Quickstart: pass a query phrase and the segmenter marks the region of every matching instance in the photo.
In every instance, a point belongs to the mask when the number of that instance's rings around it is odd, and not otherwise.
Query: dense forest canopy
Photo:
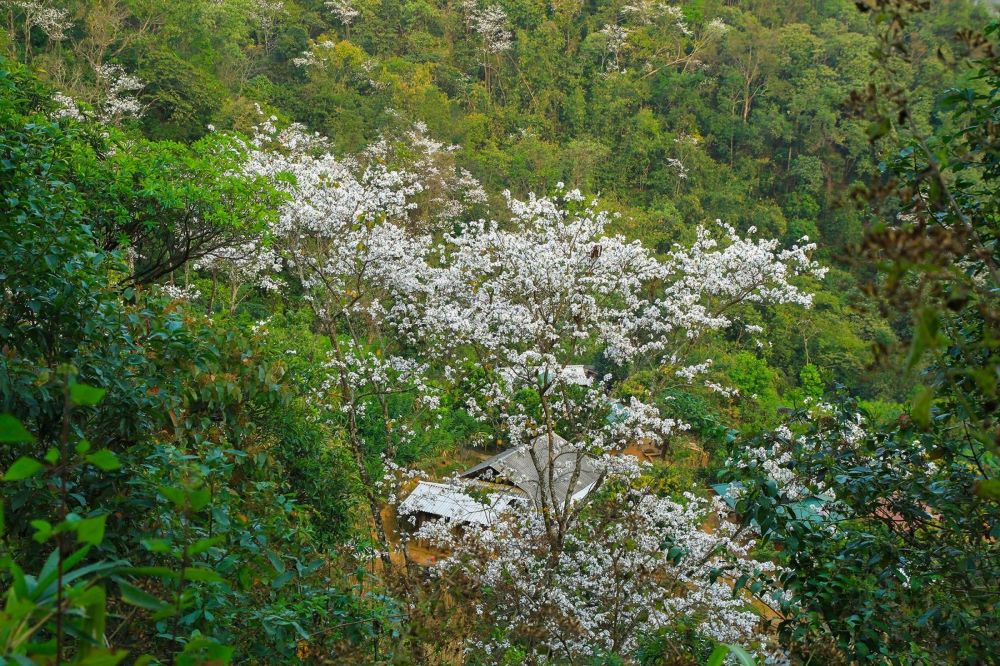
[[[1000,25],[991,2],[906,0],[0,0],[0,664],[232,663],[555,664],[994,664],[1000,632],[1000,428],[997,423],[1000,340]]]

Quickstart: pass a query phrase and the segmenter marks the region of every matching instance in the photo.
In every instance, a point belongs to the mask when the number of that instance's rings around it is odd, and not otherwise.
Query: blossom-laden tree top
[[[710,359],[688,364],[685,351],[702,336],[737,325],[741,306],[811,305],[811,296],[794,282],[798,276],[822,276],[824,269],[809,257],[816,246],[807,242],[785,249],[776,241],[740,236],[732,227],[699,228],[693,245],[674,247],[661,256],[608,230],[616,219],[574,190],[519,200],[507,194],[508,215],[502,220],[463,220],[462,211],[483,201],[478,184],[447,159],[442,145],[425,138],[419,126],[402,139],[419,157],[401,165],[388,137],[357,157],[335,157],[326,139],[295,125],[280,129],[273,118],[264,121],[246,145],[246,173],[267,178],[287,195],[276,222],[261,237],[244,239],[237,260],[220,251],[213,259],[267,287],[293,280],[302,290],[335,345],[316,394],[337,421],[345,419],[361,475],[366,476],[364,423],[371,413],[385,413],[394,395],[411,394],[424,409],[437,410],[442,389],[461,384],[466,390],[461,408],[519,448],[540,436],[554,445],[527,449],[541,481],[533,510],[455,539],[448,525],[429,526],[421,534],[456,553],[441,568],[458,572],[475,588],[493,587],[500,580],[514,580],[506,602],[484,601],[491,617],[503,617],[513,635],[532,626],[553,626],[537,643],[538,649],[563,651],[568,658],[601,649],[633,650],[638,625],[649,631],[685,616],[698,617],[703,631],[719,640],[751,641],[753,621],[745,598],[732,596],[730,579],[771,570],[747,557],[751,544],[735,538],[727,523],[713,536],[700,529],[707,507],[692,497],[679,504],[644,490],[638,465],[617,453],[636,440],[660,445],[688,425],[633,397],[624,405],[609,396],[609,377],[585,387],[571,381],[567,369],[583,351],[599,348],[615,363],[665,364],[690,383],[709,369]],[[414,423],[385,419],[389,477],[410,477],[395,466],[394,452],[415,434]],[[400,498],[391,482],[370,483],[369,504],[386,564],[393,548],[382,525],[380,491]],[[572,497],[585,462],[599,477],[586,497]],[[556,486],[551,475],[560,436],[569,444],[557,461],[572,480]],[[469,384],[469,368],[486,369]],[[420,358],[407,358],[406,349],[420,349]],[[485,651],[496,648],[488,641],[476,644]]]

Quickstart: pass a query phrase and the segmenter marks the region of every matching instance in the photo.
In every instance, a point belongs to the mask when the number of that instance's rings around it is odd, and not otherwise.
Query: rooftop
[[[530,448],[512,447],[490,458],[464,472],[461,477],[481,479],[511,485],[523,491],[538,508],[541,504],[543,489],[547,494],[546,500],[562,505],[569,493],[572,500],[580,499],[590,491],[599,478],[600,473],[592,457],[576,449],[560,436],[554,435],[550,448],[548,435],[541,435],[533,440]],[[551,488],[548,483],[539,484],[539,470],[544,478],[552,477]],[[578,474],[571,493],[569,487],[578,468]]]
[[[410,494],[400,505],[399,509],[401,514],[427,513],[460,523],[487,525],[492,524],[500,514],[514,506],[525,502],[524,497],[505,491],[484,491],[478,498],[474,493],[453,484],[420,481]]]

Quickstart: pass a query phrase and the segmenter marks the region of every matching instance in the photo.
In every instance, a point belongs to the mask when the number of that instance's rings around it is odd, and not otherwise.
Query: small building
[[[527,503],[524,497],[504,490],[496,491],[485,488],[472,487],[464,489],[451,484],[426,481],[420,481],[400,505],[398,513],[413,516],[413,526],[418,527],[429,519],[443,519],[459,524],[490,525],[499,518],[503,513],[512,509],[518,510]]]
[[[562,504],[569,493],[572,502],[581,499],[592,490],[600,475],[593,458],[569,445],[565,439],[555,434],[550,445],[548,435],[541,435],[532,441],[530,448],[510,448],[465,471],[461,478],[475,479],[508,486],[521,492],[539,510],[543,504],[542,490],[550,495],[543,499],[550,503],[554,501]],[[539,471],[544,477],[546,484],[539,483]],[[573,490],[569,491],[569,483],[574,483]]]
[[[420,481],[400,505],[398,513],[413,516],[416,527],[430,519],[444,519],[459,525],[490,525],[507,511],[540,510],[544,501],[562,506],[568,494],[571,503],[580,500],[593,490],[600,476],[596,463],[592,457],[575,449],[563,438],[555,434],[550,447],[548,435],[543,435],[534,439],[529,448],[512,447],[478,464],[460,475],[470,483],[465,487],[455,484]],[[540,484],[539,471],[546,482]]]
[[[600,376],[594,368],[587,365],[575,364],[565,366],[557,371],[560,378],[566,385],[588,387],[599,383]],[[547,366],[536,366],[534,370],[538,379],[546,383],[553,379],[556,373]],[[514,383],[518,375],[512,368],[503,368],[498,373],[509,383]]]
[[[599,380],[599,376],[595,369],[590,366],[582,365],[567,365],[563,371],[562,375],[566,382],[574,385],[585,386],[590,386]]]

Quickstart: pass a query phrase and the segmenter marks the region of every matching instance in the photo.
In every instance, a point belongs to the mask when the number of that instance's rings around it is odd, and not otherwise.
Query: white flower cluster
[[[351,388],[354,396],[351,404],[341,404],[339,409],[362,409],[364,401],[369,397],[406,393],[417,395],[427,408],[436,409],[439,404],[437,392],[427,381],[428,364],[397,356],[390,356],[383,358],[360,347],[351,340],[339,356],[331,352],[322,367],[326,372],[314,394],[321,404],[326,403],[333,412],[339,404],[337,400],[331,400],[331,396],[338,396],[345,380]]]
[[[128,118],[136,118],[142,115],[143,107],[135,93],[141,90],[145,85],[139,78],[129,74],[120,65],[105,63],[97,70],[97,77],[103,89],[103,95],[97,107],[97,117],[101,122],[112,124]]]
[[[486,626],[505,628],[505,632],[483,632],[469,647],[496,656],[518,638],[535,637],[534,658],[547,654],[574,661],[605,651],[626,655],[634,653],[640,635],[684,621],[693,622],[699,631],[716,641],[755,646],[759,621],[745,592],[734,596],[732,582],[741,576],[755,577],[775,573],[773,564],[753,560],[749,554],[755,543],[738,539],[737,528],[726,522],[713,531],[702,529],[708,512],[720,507],[687,494],[682,503],[629,489],[627,484],[595,510],[573,523],[563,544],[555,548],[537,514],[510,512],[489,527],[469,527],[459,533],[445,523],[426,522],[416,534],[451,554],[436,565],[436,572],[452,581],[463,581],[477,595],[476,611]],[[761,594],[774,594],[769,586]]]
[[[347,309],[369,308],[376,314],[380,307],[377,300],[364,298],[365,288],[373,286],[395,292],[413,290],[412,281],[423,274],[427,239],[412,238],[405,229],[406,216],[414,206],[409,199],[423,189],[412,173],[390,170],[375,161],[364,166],[356,160],[338,158],[333,155],[325,138],[307,132],[298,124],[279,131],[273,117],[259,125],[248,147],[249,155],[245,170],[248,175],[265,177],[289,196],[279,211],[279,220],[268,234],[280,241],[280,250],[307,290],[320,293],[326,301],[318,306],[330,318]],[[271,257],[267,252],[262,254],[269,262]]]
[[[65,31],[72,25],[68,10],[54,7],[50,3],[39,0],[1,0],[0,8],[5,8],[10,11],[19,13],[23,24],[29,32],[32,27],[37,27],[44,33],[49,40],[57,42],[65,39]]]
[[[194,262],[194,268],[223,274],[229,283],[235,285],[249,285],[262,288],[269,291],[276,291],[285,285],[279,276],[282,267],[282,261],[276,250],[254,239],[236,246],[224,247],[211,251]]]
[[[616,24],[607,24],[599,31],[606,39],[605,47],[607,60],[604,66],[610,71],[621,71],[621,66],[622,56],[628,46],[629,30],[623,26]]]
[[[674,20],[684,20],[679,7],[673,6],[658,0],[640,0],[634,3],[623,6],[621,10],[622,14],[629,17],[638,24],[643,25],[648,25],[654,23],[662,17],[666,16]]]
[[[187,301],[192,301],[198,299],[201,295],[199,290],[193,286],[179,286],[171,284],[165,284],[160,286],[160,291],[172,300]]]
[[[785,425],[780,425],[769,437],[769,445],[744,449],[726,464],[732,468],[741,469],[755,468],[760,470],[769,480],[773,481],[780,494],[786,501],[793,502],[815,495],[822,495],[831,501],[835,499],[833,492],[820,480],[804,476],[796,463],[795,453],[812,450],[813,446],[807,438],[797,436]]]
[[[449,228],[473,206],[485,204],[488,200],[487,194],[477,179],[468,171],[457,164],[456,155],[460,146],[446,144],[429,136],[426,124],[417,121],[406,131],[397,136],[383,136],[363,152],[367,157],[382,163],[406,163],[406,168],[421,185],[422,191],[417,199],[416,215],[411,216],[411,226],[422,231],[438,231]]]
[[[102,91],[94,109],[93,117],[98,121],[105,124],[116,124],[126,119],[141,117],[144,107],[135,94],[146,86],[138,77],[128,74],[119,64],[105,63],[98,68],[96,75]],[[60,91],[53,95],[53,100],[59,107],[51,114],[55,118],[68,118],[79,121],[85,120],[90,114],[81,109],[76,100]]]
[[[465,12],[467,25],[483,40],[483,49],[488,54],[500,54],[510,50],[514,44],[506,12],[500,5],[494,4],[480,10],[475,0],[466,0],[462,5]]]
[[[709,359],[701,363],[687,366],[676,370],[675,374],[690,383],[692,382],[694,378],[707,372],[713,363],[712,359]]]
[[[324,51],[329,51],[337,45],[329,40],[322,40],[311,45],[309,49],[302,52],[301,55],[292,59],[292,64],[298,67],[306,68],[311,67],[324,68],[326,65],[326,61],[322,56]]]
[[[666,165],[676,173],[679,179],[684,180],[688,179],[688,171],[684,164],[679,159],[673,158],[667,158],[665,161]]]
[[[330,11],[332,15],[346,27],[351,26],[361,13],[349,0],[327,0],[324,4]]]
[[[686,68],[702,66],[702,62],[697,57],[704,49],[721,38],[728,31],[728,26],[719,18],[712,19],[699,30],[694,29],[687,20],[681,7],[658,0],[637,0],[622,7],[620,11],[620,21],[604,27],[601,31],[606,37],[605,68],[613,72],[624,72],[622,57],[627,51],[635,51],[638,66],[649,76],[668,66],[682,65]]]
[[[667,441],[672,434],[690,429],[690,425],[670,418],[663,418],[656,407],[641,402],[636,397],[631,397],[628,405],[624,409],[624,417],[610,422],[601,430],[608,435],[605,443],[595,437],[595,444],[606,450],[618,450],[633,442],[642,442],[647,444],[660,445]]]
[[[248,16],[261,31],[266,33],[273,31],[281,15],[285,13],[286,9],[282,0],[253,0],[249,3],[248,10]]]
[[[58,104],[58,108],[52,114],[54,118],[67,118],[78,121],[85,121],[85,116],[73,98],[58,91],[53,97],[53,101]]]

